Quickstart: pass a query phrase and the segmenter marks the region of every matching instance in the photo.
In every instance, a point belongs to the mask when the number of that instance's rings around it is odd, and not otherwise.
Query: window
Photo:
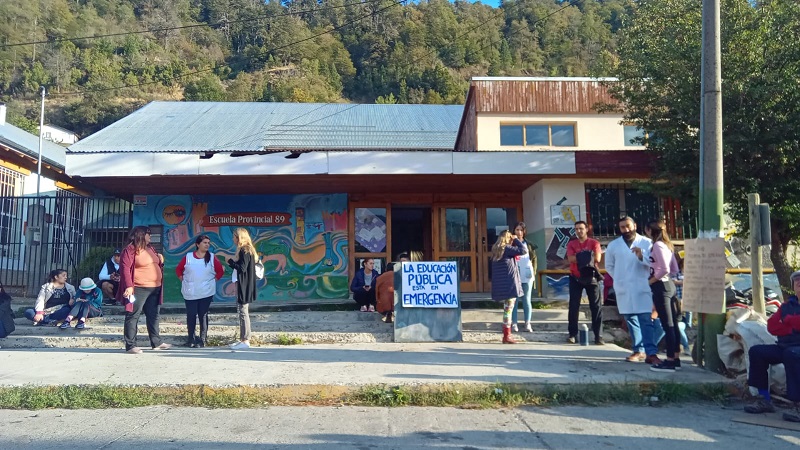
[[[635,125],[624,125],[624,146],[640,146],[644,145],[644,140],[646,137],[645,131],[637,126]]]
[[[535,124],[500,125],[500,146],[541,146],[564,147],[572,147],[576,146],[575,130],[575,124],[556,124],[539,123]]]

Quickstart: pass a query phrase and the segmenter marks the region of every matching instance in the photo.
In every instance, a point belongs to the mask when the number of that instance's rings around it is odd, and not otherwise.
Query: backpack
[[[258,262],[256,262],[254,267],[255,271],[255,274],[258,280],[262,280],[264,277],[265,271],[264,266],[259,260]]]
[[[11,297],[0,284],[0,338],[4,338],[6,337],[15,331],[14,314],[11,305]]]
[[[577,280],[582,284],[585,285],[593,284],[597,282],[599,278],[599,272],[596,267],[594,252],[590,250],[583,250],[576,253],[576,264],[580,275]]]

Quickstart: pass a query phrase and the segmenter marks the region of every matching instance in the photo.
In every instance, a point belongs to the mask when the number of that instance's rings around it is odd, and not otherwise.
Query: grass
[[[525,406],[544,406],[625,404],[648,405],[652,397],[658,397],[658,404],[709,401],[724,403],[730,395],[723,384],[692,385],[673,383],[632,383],[614,385],[600,384],[531,386],[501,384],[491,385],[427,386],[423,387],[375,385],[361,388],[343,388],[313,387],[306,391],[289,387],[243,386],[218,388],[201,385],[175,387],[123,386],[96,385],[88,386],[16,387],[0,388],[0,409],[18,409],[35,410],[56,408],[71,409],[93,409],[126,408],[160,405],[229,409],[262,407],[269,405],[350,405],[383,407],[426,406],[430,407],[491,408]]]
[[[276,344],[281,345],[287,346],[292,345],[299,345],[303,342],[301,337],[297,336],[289,336],[285,334],[280,334],[277,339]]]

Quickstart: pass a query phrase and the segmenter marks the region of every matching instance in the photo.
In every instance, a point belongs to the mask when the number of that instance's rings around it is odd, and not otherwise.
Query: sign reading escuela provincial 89
[[[459,308],[458,289],[459,278],[456,262],[451,261],[447,262],[402,262],[402,306],[408,308]]]

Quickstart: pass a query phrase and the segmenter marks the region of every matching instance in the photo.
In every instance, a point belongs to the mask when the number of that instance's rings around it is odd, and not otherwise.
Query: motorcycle
[[[732,283],[727,283],[725,291],[726,310],[735,309],[746,309],[751,308],[753,304],[752,287],[748,287],[742,290],[737,289]],[[764,286],[765,313],[768,317],[777,311],[781,304],[781,299],[779,294],[771,288]]]

